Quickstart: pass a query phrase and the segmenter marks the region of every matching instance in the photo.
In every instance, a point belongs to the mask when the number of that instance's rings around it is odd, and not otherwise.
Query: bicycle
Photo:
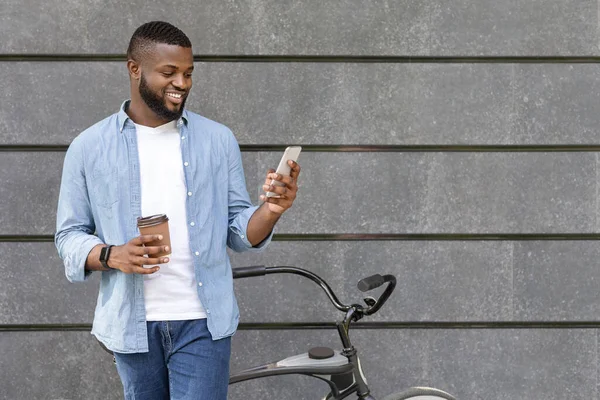
[[[238,279],[277,273],[289,273],[303,276],[318,284],[325,292],[333,305],[345,314],[344,320],[335,322],[343,349],[339,351],[326,347],[314,347],[306,353],[295,355],[278,361],[247,369],[230,375],[229,385],[248,380],[281,375],[298,374],[310,376],[326,382],[331,390],[322,400],[340,400],[356,393],[358,400],[377,400],[372,396],[361,366],[357,350],[350,341],[349,330],[352,323],[377,312],[389,298],[397,283],[394,276],[377,274],[360,280],[357,285],[359,290],[366,292],[387,284],[378,299],[368,296],[364,299],[366,307],[359,304],[343,305],[328,284],[320,277],[314,273],[304,269],[288,266],[251,266],[233,268],[233,278]],[[381,400],[456,400],[453,396],[441,390],[427,387],[414,387],[402,392],[388,395]]]
[[[325,292],[333,305],[345,314],[344,320],[335,322],[343,349],[339,351],[326,347],[315,347],[304,353],[285,358],[279,361],[249,368],[230,375],[229,385],[249,380],[281,375],[298,374],[310,376],[326,382],[331,390],[322,400],[342,400],[353,394],[357,395],[357,400],[378,400],[372,396],[360,363],[357,349],[351,343],[349,333],[350,325],[368,315],[375,314],[389,298],[397,283],[394,276],[376,274],[359,281],[357,286],[363,293],[388,284],[377,300],[369,295],[364,299],[366,308],[359,304],[343,305],[328,284],[320,277],[314,273],[304,269],[288,266],[251,266],[245,267],[233,268],[233,279],[239,279],[277,273],[289,273],[303,276],[318,284]],[[457,400],[453,396],[441,390],[428,387],[414,387],[399,393],[394,393],[387,396],[381,400]],[[98,341],[104,350],[112,355],[113,353]]]

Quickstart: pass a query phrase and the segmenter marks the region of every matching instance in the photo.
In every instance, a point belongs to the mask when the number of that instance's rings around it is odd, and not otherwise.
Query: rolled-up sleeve
[[[254,252],[262,252],[272,240],[273,231],[261,242],[254,247],[247,239],[247,229],[250,219],[254,213],[259,207],[252,205],[247,191],[240,150],[239,145],[230,131],[228,136],[229,186],[228,190],[229,214],[229,228],[227,238],[227,243],[230,248],[237,252],[249,251]]]
[[[59,256],[63,260],[67,279],[71,282],[80,282],[86,280],[91,272],[84,269],[88,255],[95,246],[103,243],[97,236],[93,235],[95,227],[88,194],[85,176],[82,150],[79,143],[76,139],[68,149],[64,161],[57,213],[55,243]]]

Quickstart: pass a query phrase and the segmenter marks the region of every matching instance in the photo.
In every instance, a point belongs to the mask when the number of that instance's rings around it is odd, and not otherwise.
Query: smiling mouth
[[[170,101],[176,104],[178,104],[182,103],[182,102],[185,97],[183,94],[179,93],[177,93],[167,92],[166,95]]]

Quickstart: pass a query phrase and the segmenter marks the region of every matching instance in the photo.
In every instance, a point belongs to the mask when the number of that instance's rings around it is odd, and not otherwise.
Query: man
[[[277,193],[277,197],[260,196],[264,203],[259,207],[252,206],[246,189],[239,147],[231,131],[224,126],[184,109],[192,85],[193,55],[190,41],[183,32],[168,23],[155,21],[140,26],[132,36],[127,53],[131,99],[124,102],[119,112],[87,129],[71,143],[65,159],[58,208],[55,242],[60,256],[64,261],[67,278],[72,282],[84,281],[92,271],[103,271],[92,332],[115,356],[126,399],[225,399],[227,392],[231,335],[235,332],[239,318],[226,245],[236,251],[261,251],[270,242],[273,228],[282,213],[291,207],[296,195],[300,166],[290,161],[291,176],[281,176],[269,169],[262,189]],[[137,217],[165,213],[169,219],[171,248],[146,244],[161,239],[158,235],[140,235],[137,228]],[[272,179],[284,182],[284,187],[270,185]],[[162,251],[171,252],[170,257],[156,257]]]

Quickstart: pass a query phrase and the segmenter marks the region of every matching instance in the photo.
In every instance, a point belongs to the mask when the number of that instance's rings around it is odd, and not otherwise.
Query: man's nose
[[[176,74],[172,83],[177,89],[183,90],[187,90],[188,86],[187,81],[183,74]]]

